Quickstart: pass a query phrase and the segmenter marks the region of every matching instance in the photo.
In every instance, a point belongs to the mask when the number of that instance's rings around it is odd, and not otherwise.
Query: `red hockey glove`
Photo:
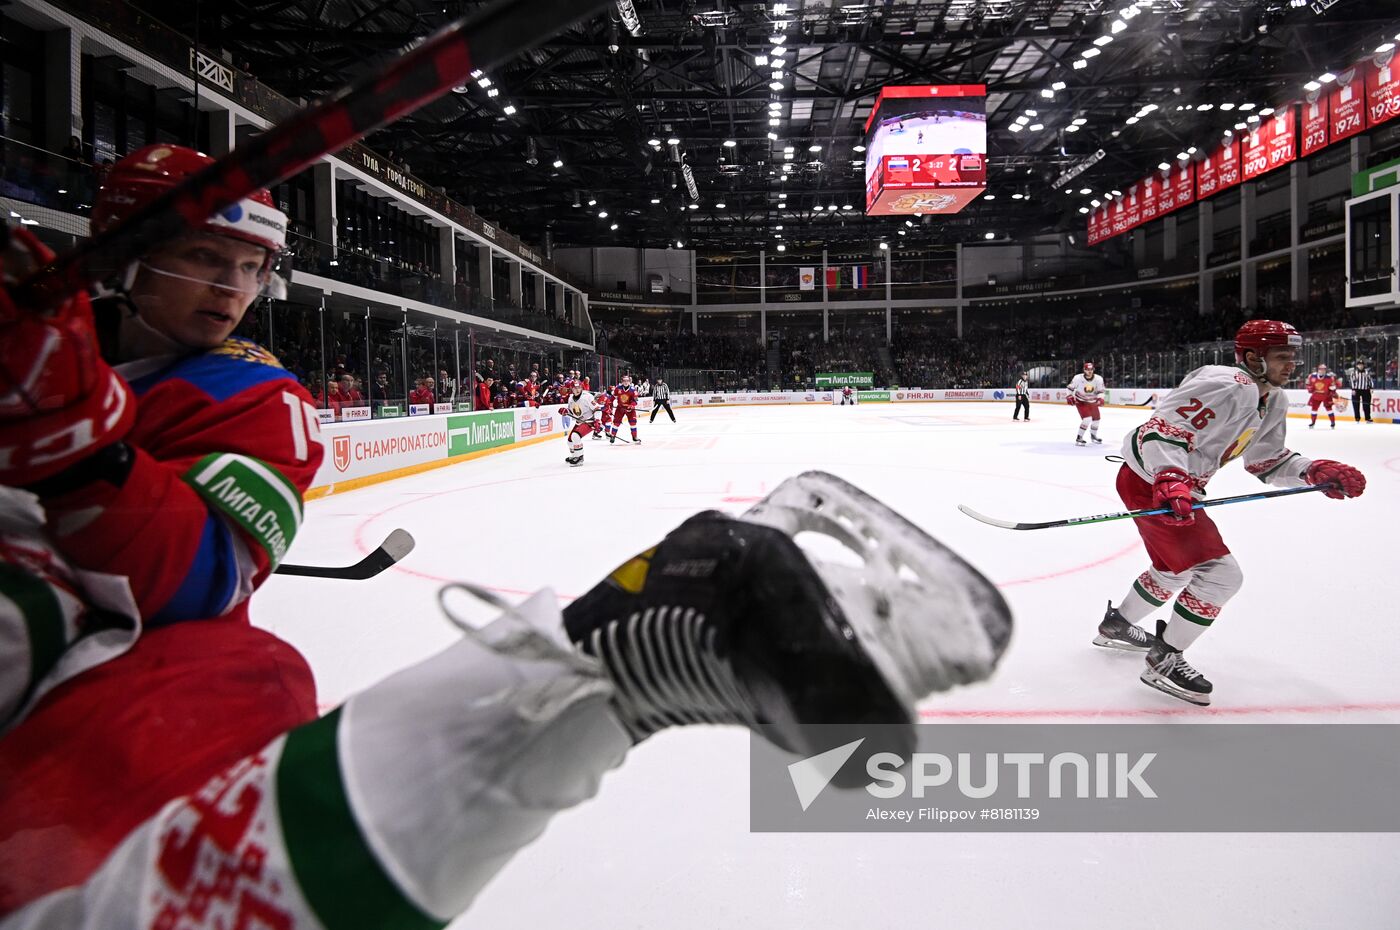
[[[1154,508],[1169,507],[1172,513],[1162,515],[1162,519],[1172,525],[1179,526],[1192,525],[1194,521],[1192,488],[1188,474],[1175,470],[1165,470],[1155,476],[1153,488],[1153,500]]]
[[[1351,466],[1331,460],[1317,460],[1312,463],[1306,474],[1306,478],[1310,484],[1331,484],[1335,487],[1323,492],[1328,498],[1337,500],[1361,496],[1366,487],[1366,479],[1360,471]]]
[[[1066,404],[1072,406],[1076,406],[1076,400],[1075,396],[1071,393],[1066,399]]]
[[[16,306],[8,293],[0,288],[0,484],[25,485],[46,478],[123,437],[134,421],[135,401],[126,382],[109,367],[99,354],[90,304],[86,294],[78,294],[53,313],[41,316],[30,309]],[[8,283],[52,259],[53,253],[26,230],[10,230],[9,250],[4,255],[4,277]]]

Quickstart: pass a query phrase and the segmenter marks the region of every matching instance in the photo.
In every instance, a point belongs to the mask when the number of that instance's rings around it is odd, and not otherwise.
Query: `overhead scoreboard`
[[[866,214],[873,215],[957,214],[987,188],[985,84],[900,86],[882,88],[865,126]]]

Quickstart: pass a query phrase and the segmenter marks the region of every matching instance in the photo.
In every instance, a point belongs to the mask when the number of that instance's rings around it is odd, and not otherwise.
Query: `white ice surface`
[[[1041,520],[1121,509],[1112,485],[1118,466],[1103,460],[1147,412],[1112,408],[1104,413],[1103,447],[1073,445],[1077,416],[1066,406],[1037,404],[1032,423],[1012,423],[1009,403],[680,409],[678,423],[643,424],[641,447],[586,440],[585,466],[566,467],[561,439],[310,503],[289,562],[352,562],[397,526],[413,532],[419,546],[398,569],[365,583],[275,577],[254,600],[253,619],[294,643],[311,661],[325,706],[454,640],[435,603],[439,584],[458,577],[493,587],[512,600],[545,585],[570,598],[701,508],[740,512],[786,477],[811,467],[831,471],[877,496],[956,549],[1003,587],[1018,620],[1010,650],[991,681],[928,701],[930,719],[1102,722],[1400,722],[1400,610],[1394,597],[1395,535],[1400,507],[1400,427],[1341,420],[1335,431],[1289,420],[1290,446],[1307,456],[1345,461],[1364,470],[1370,485],[1362,500],[1337,502],[1313,495],[1220,508],[1212,512],[1245,571],[1245,587],[1191,652],[1194,663],[1216,684],[1214,706],[1200,710],[1152,691],[1137,680],[1141,659],[1089,646],[1106,601],[1120,599],[1147,560],[1127,522],[1020,533],[980,525],[956,511],[959,502],[1007,520]],[[456,926],[494,928],[956,927],[961,928],[1400,927],[1399,838],[1393,835],[874,834],[778,835],[748,833],[747,738],[741,730],[690,728],[661,734],[635,751],[593,802],[558,818],[541,840],[518,856]],[[1246,493],[1263,487],[1235,463],[1212,482],[1211,496]]]

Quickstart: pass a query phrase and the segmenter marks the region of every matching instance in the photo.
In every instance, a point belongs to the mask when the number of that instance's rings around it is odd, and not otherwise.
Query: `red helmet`
[[[173,145],[158,144],[144,147],[123,158],[112,166],[97,196],[91,216],[92,233],[103,232],[130,216],[188,178],[214,163],[215,159],[189,148]],[[287,216],[277,208],[268,190],[262,189],[208,219],[201,227],[202,231],[239,239],[267,249],[270,259],[286,247]]]
[[[1245,323],[1238,331],[1235,338],[1235,354],[1237,362],[1244,363],[1244,353],[1248,350],[1252,350],[1261,355],[1270,347],[1302,346],[1301,336],[1292,325],[1280,321],[1268,320],[1252,320]]]

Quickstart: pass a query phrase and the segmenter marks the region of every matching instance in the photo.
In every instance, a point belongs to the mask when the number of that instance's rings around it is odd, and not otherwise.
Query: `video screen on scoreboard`
[[[986,136],[985,85],[927,85],[883,88],[865,127],[866,213],[872,215],[952,214],[957,213],[986,189]]]

